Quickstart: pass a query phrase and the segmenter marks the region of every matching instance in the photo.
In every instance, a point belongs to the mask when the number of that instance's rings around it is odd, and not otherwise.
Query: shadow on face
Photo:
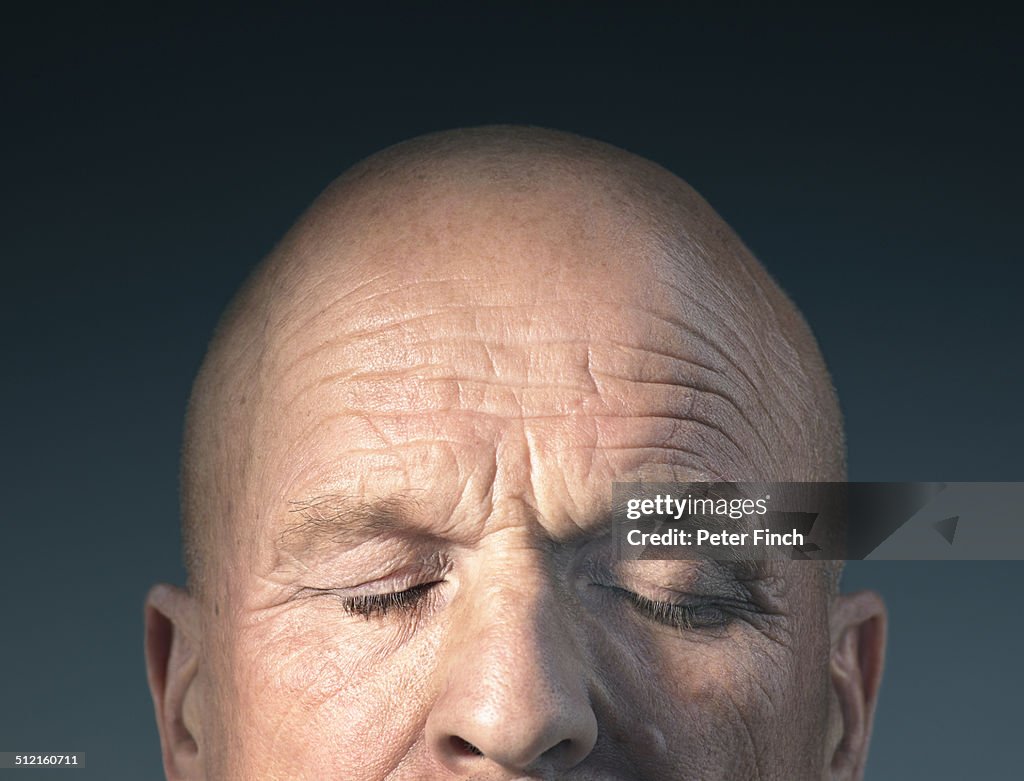
[[[186,436],[182,494],[191,590],[157,587],[149,600],[147,653],[169,778],[457,778],[702,779],[856,777],[863,762],[885,637],[881,607],[871,596],[833,598],[816,562],[779,562],[757,573],[706,562],[621,561],[611,551],[607,524],[612,482],[634,478],[674,480],[842,479],[842,441],[837,405],[813,339],[791,304],[713,212],[687,187],[662,169],[604,145],[549,131],[500,128],[440,134],[387,150],[348,173],[319,199],[240,293],[218,331],[195,387]]]

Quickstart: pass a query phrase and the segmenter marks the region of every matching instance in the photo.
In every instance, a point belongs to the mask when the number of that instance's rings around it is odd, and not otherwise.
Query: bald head
[[[283,414],[305,404],[308,420],[325,398],[302,396],[305,363],[326,371],[317,381],[348,388],[341,397],[363,394],[379,409],[409,401],[442,411],[473,396],[493,398],[499,415],[582,413],[598,394],[606,411],[658,418],[670,453],[648,455],[718,480],[843,480],[844,452],[840,410],[815,340],[795,307],[720,217],[683,181],[647,160],[602,143],[556,131],[499,126],[432,134],[386,149],[347,171],[322,194],[250,278],[222,318],[192,393],[186,430],[182,475],[183,513],[188,569],[197,585],[220,526],[243,511],[236,499],[267,464],[260,432],[278,432]],[[552,382],[565,392],[552,404]],[[298,423],[295,436],[316,436]],[[530,384],[543,374],[546,391]],[[296,470],[315,468],[297,459]]]
[[[748,568],[707,562],[634,560],[614,555],[608,529],[612,484],[623,481],[834,481],[844,479],[842,428],[836,399],[814,339],[790,301],[724,223],[687,185],[660,167],[607,145],[554,131],[498,127],[434,134],[387,149],[351,169],[323,193],[248,280],[221,321],[193,390],[185,436],[181,490],[191,592],[158,586],[148,601],[146,653],[170,778],[506,779],[511,778],[856,778],[862,767],[881,658],[883,612],[877,599],[828,593],[816,562],[779,561]]]

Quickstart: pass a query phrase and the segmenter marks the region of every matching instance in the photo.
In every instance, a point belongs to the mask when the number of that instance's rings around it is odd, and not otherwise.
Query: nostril
[[[564,739],[546,751],[545,754],[550,760],[554,760],[560,762],[570,759],[575,752],[578,744],[571,739]]]
[[[458,736],[452,736],[449,740],[453,751],[456,756],[483,756],[483,752],[472,744]]]

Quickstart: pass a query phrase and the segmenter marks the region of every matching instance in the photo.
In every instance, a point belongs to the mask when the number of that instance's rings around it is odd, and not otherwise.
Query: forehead
[[[760,410],[742,345],[722,337],[723,312],[715,311],[704,271],[667,261],[654,242],[639,239],[614,213],[589,203],[545,203],[524,197],[491,202],[487,198],[404,202],[400,216],[370,216],[318,249],[332,261],[299,265],[273,304],[257,378],[250,444],[256,463],[244,488],[263,509],[324,494],[385,495],[395,491],[425,490],[449,503],[475,496],[568,506],[584,515],[615,480],[646,464],[667,469],[660,476],[738,474],[762,456],[754,422]]]

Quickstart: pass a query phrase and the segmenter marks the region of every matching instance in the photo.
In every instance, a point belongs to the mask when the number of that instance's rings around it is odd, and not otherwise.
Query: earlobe
[[[838,596],[832,608],[830,673],[839,719],[831,759],[831,774],[833,779],[859,779],[863,773],[882,674],[886,637],[886,612],[881,597],[874,592],[865,591]]]
[[[194,686],[198,665],[198,613],[196,601],[185,590],[162,583],[152,588],[147,597],[145,608],[145,646],[148,678],[160,736],[165,774],[170,781],[202,778],[199,756],[198,727],[193,716],[195,709],[186,704],[195,697]]]

